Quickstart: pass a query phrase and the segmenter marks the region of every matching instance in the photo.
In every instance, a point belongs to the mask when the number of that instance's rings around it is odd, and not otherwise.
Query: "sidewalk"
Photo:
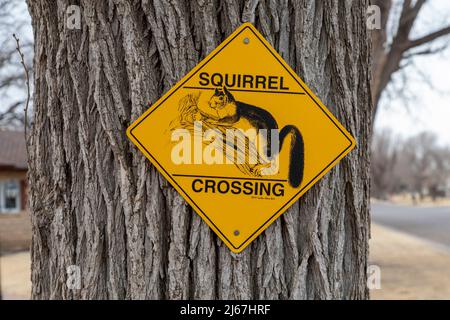
[[[1,280],[3,299],[29,299],[31,291],[30,268],[30,253],[28,252],[23,252],[0,257],[1,271]]]
[[[442,246],[372,223],[372,238],[370,242],[370,254],[369,265],[375,264],[381,268],[381,290],[371,290],[371,299],[450,299],[450,249]]]

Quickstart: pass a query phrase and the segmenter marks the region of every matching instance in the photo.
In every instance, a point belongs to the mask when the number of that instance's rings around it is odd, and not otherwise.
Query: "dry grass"
[[[3,299],[29,299],[31,291],[30,268],[30,252],[21,252],[23,253],[18,253],[0,257],[1,273],[1,280]]]
[[[378,265],[381,269],[381,290],[371,290],[371,299],[450,299],[450,251],[446,248],[439,246],[418,238],[374,224],[372,224],[372,239],[370,242],[370,264]]]

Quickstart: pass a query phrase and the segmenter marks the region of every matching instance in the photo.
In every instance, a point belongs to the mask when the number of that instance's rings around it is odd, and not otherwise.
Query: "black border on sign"
[[[343,154],[350,148],[352,147],[352,142],[349,138],[330,116],[310,94],[296,78],[292,73],[280,60],[257,34],[248,26],[246,26],[232,38],[218,51],[202,64],[201,67],[183,82],[178,84],[176,89],[163,100],[150,112],[130,129],[130,133],[140,145],[147,153],[161,168],[171,179],[173,183],[177,185],[183,192],[186,197],[190,199],[192,203],[194,203],[196,207],[228,242],[231,246],[237,250],[241,247],[271,220],[275,216],[282,210],[299,194],[304,190],[319,176],[326,170]],[[305,92],[346,138],[350,144],[334,159],[321,171],[313,178],[278,210],[266,221],[237,247],[227,238],[215,224],[197,204],[193,200],[164,168],[151,154],[133,133],[133,130],[160,106],[174,93],[180,89],[188,81],[195,75],[208,63],[240,34],[248,28],[256,37],[269,51],[274,57],[289,74],[300,86]]]

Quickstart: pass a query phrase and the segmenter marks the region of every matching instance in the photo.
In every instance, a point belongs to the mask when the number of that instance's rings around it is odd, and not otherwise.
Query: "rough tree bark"
[[[368,147],[371,124],[370,63],[370,37],[365,26],[365,13],[369,1],[254,0],[198,1],[137,1],[78,1],[82,14],[82,30],[68,30],[65,26],[65,13],[70,1],[58,0],[29,1],[35,37],[35,72],[34,123],[31,135],[30,170],[29,174],[33,231],[32,258],[32,297],[36,299],[58,298],[205,299],[227,298],[232,299],[320,299],[367,298],[366,277],[369,228],[369,162]],[[128,140],[124,132],[129,124],[207,54],[245,20],[253,23],[356,138],[359,146],[293,206],[241,254],[232,254]],[[66,267],[73,265],[81,267],[81,290],[70,290],[66,285]]]

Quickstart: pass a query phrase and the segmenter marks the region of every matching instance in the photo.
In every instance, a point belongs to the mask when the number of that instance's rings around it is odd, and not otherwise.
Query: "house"
[[[27,159],[24,135],[24,132],[0,130],[0,248],[1,252],[22,250],[28,248],[31,240],[31,228],[30,217],[27,208],[27,182],[26,178],[27,172]]]

